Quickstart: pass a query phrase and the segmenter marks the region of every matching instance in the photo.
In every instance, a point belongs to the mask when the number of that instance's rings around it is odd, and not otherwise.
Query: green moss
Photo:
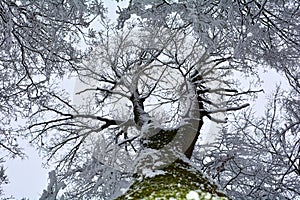
[[[153,177],[140,177],[135,181],[127,192],[117,200],[126,199],[150,199],[171,199],[169,198],[178,199],[186,199],[186,195],[191,191],[196,191],[199,195],[199,199],[227,199],[225,195],[217,191],[217,186],[214,184],[209,182],[209,180],[202,175],[199,171],[192,167],[188,164],[182,161],[177,161],[163,169],[164,174],[157,175]]]

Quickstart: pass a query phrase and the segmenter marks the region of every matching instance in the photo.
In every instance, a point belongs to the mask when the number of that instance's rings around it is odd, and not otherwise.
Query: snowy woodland
[[[0,136],[1,164],[10,159],[19,159],[27,154],[17,143],[20,138],[27,140],[44,154],[45,162],[57,167],[49,173],[49,184],[38,198],[43,200],[64,199],[113,199],[123,194],[138,179],[142,184],[143,177],[164,176],[164,170],[179,160],[196,168],[231,199],[300,199],[300,32],[300,3],[294,0],[177,0],[130,0],[127,7],[116,10],[118,16],[116,24],[109,19],[107,9],[101,0],[42,0],[0,0]],[[270,71],[274,71],[281,77],[282,83],[274,86],[272,92],[263,87],[264,78]],[[64,90],[63,83],[76,77],[77,86],[74,93]],[[0,170],[0,185],[9,184],[3,166]],[[269,92],[262,106],[256,106],[258,95]],[[202,141],[204,135],[215,139],[208,144]],[[0,190],[1,198],[7,197]]]

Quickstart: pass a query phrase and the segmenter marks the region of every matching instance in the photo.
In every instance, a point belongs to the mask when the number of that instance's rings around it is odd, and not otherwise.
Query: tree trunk
[[[206,177],[195,167],[188,163],[181,160],[178,160],[159,171],[137,176],[134,182],[126,193],[116,199],[118,200],[127,199],[191,199],[229,199],[223,192],[219,191],[217,187],[213,182],[213,181]]]
[[[123,195],[116,199],[195,199],[228,199],[225,194],[217,190],[217,186],[210,180],[201,173],[198,169],[188,162],[183,161],[181,158],[190,159],[200,132],[203,123],[202,119],[205,114],[203,112],[204,108],[201,99],[197,93],[197,88],[196,81],[192,80],[187,86],[188,93],[192,95],[188,97],[186,114],[183,116],[184,122],[181,126],[174,129],[147,129],[148,135],[142,143],[145,155],[141,154],[137,161],[135,172],[135,180],[127,192]],[[148,113],[144,111],[144,104],[145,98],[141,98],[137,89],[131,96],[130,100],[132,101],[135,124],[141,128],[146,125],[151,125],[152,121]]]

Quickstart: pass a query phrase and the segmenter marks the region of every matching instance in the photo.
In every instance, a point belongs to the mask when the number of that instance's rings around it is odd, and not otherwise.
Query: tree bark
[[[167,166],[163,169],[158,171],[159,173],[156,175],[146,174],[137,176],[136,180],[134,182],[125,194],[117,198],[117,200],[138,199],[203,199],[229,199],[223,192],[219,191],[215,183],[214,183],[206,177],[195,167],[188,163],[181,160],[178,160],[173,163]]]

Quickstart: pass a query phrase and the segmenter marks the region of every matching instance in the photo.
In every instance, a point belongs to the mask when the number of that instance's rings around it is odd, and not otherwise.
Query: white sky
[[[5,197],[13,196],[17,199],[21,199],[22,197],[26,197],[30,199],[38,199],[43,190],[47,186],[48,170],[42,167],[42,160],[39,156],[37,151],[25,141],[19,141],[20,144],[24,149],[28,157],[27,159],[21,160],[19,159],[9,160],[5,163],[6,169],[6,173],[9,179],[9,184],[3,187],[4,191]]]

